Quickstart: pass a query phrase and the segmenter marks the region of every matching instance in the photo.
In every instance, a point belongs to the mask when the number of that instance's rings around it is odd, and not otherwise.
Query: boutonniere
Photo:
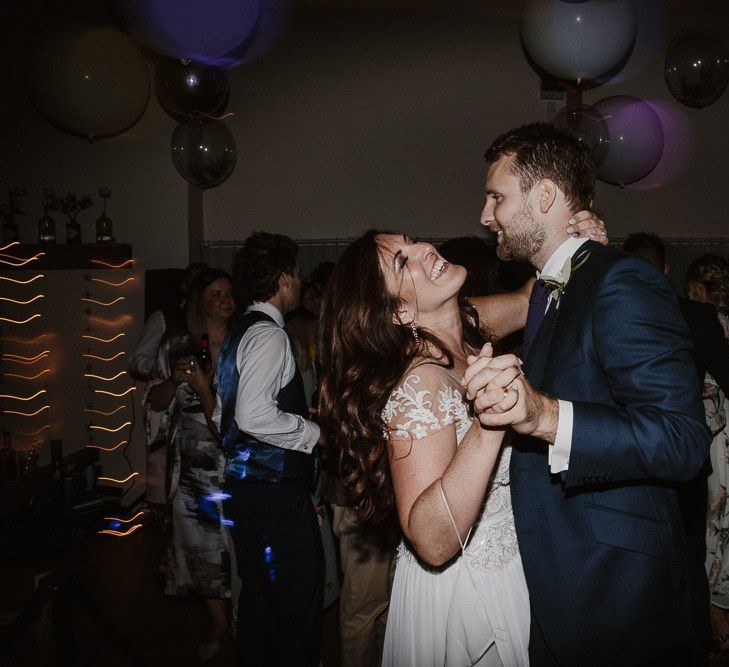
[[[545,284],[552,288],[548,296],[547,307],[549,308],[552,301],[556,301],[557,308],[559,307],[560,299],[565,290],[571,275],[585,264],[591,254],[589,251],[575,258],[576,262],[573,267],[573,258],[569,256],[562,268],[561,273],[563,280],[558,280],[550,276],[546,276],[542,275],[540,278]]]

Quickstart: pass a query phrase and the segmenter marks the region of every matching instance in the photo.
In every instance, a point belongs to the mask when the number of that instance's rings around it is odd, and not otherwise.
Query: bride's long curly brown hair
[[[419,358],[430,359],[447,367],[453,367],[453,357],[442,341],[434,333],[419,327],[416,341],[410,325],[398,323],[399,297],[388,292],[380,263],[380,250],[376,236],[392,232],[370,230],[345,249],[324,293],[319,329],[318,351],[321,377],[318,413],[331,444],[338,453],[339,472],[352,504],[362,519],[380,521],[389,515],[394,500],[387,450],[387,426],[381,416],[385,403],[405,372]],[[478,349],[490,339],[490,334],[480,326],[475,308],[464,298],[458,298],[465,342]]]

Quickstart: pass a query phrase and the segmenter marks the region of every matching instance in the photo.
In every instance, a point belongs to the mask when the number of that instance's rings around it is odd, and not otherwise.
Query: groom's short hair
[[[590,145],[572,133],[558,129],[548,123],[532,123],[509,131],[498,137],[485,152],[486,162],[492,163],[507,155],[513,157],[512,173],[518,179],[522,192],[528,193],[536,182],[544,178],[554,181],[564,194],[572,212],[592,207],[596,174],[596,165],[593,151]]]

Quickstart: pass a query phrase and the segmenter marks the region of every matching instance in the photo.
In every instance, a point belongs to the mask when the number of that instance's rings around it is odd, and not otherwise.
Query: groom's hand
[[[502,387],[487,385],[474,402],[474,408],[482,425],[486,427],[503,427],[509,425],[518,433],[533,436],[554,444],[559,420],[559,408],[558,401],[535,390],[524,376],[520,376],[514,380],[506,395]],[[497,391],[501,391],[502,401],[494,405],[492,403]],[[510,409],[503,411],[504,404],[510,401],[514,404]]]
[[[469,366],[464,373],[463,384],[466,388],[466,396],[468,400],[475,401],[479,397],[481,405],[486,406],[492,412],[503,412],[511,409],[515,405],[517,396],[510,388],[515,379],[521,375],[521,361],[514,355],[503,355],[496,357],[491,357],[491,347],[487,344],[478,356],[468,356]]]

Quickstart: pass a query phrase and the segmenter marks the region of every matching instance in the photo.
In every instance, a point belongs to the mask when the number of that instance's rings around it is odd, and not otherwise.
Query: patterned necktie
[[[527,318],[524,333],[522,351],[522,356],[525,356],[535,337],[541,323],[545,316],[550,288],[546,283],[541,280],[537,280],[534,284],[530,297]]]

